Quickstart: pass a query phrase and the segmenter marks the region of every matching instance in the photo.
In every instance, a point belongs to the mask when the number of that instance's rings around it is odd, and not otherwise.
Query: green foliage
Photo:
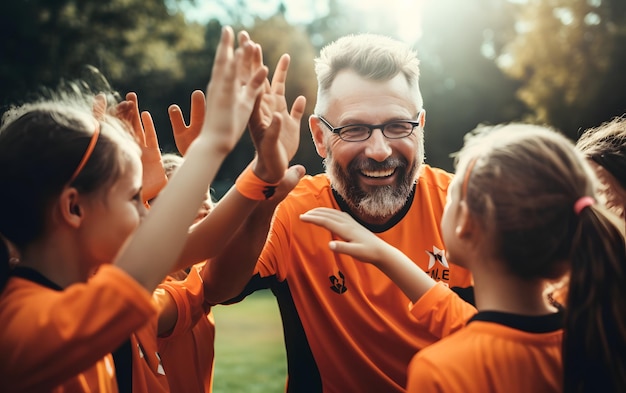
[[[309,173],[322,172],[321,158],[314,152],[306,122],[315,102],[316,86],[312,62],[322,46],[346,33],[375,32],[400,38],[401,29],[421,38],[415,43],[422,63],[421,85],[427,112],[426,149],[428,163],[451,170],[453,164],[448,155],[460,147],[463,135],[478,124],[525,120],[552,124],[575,138],[579,129],[594,126],[626,111],[626,72],[626,3],[622,0],[476,0],[470,1],[447,0],[425,1],[420,13],[397,14],[392,7],[406,2],[368,2],[369,8],[358,8],[349,0],[326,0],[328,13],[314,16],[306,25],[296,25],[285,18],[285,13],[298,5],[288,0],[274,3],[274,15],[255,16],[250,0],[236,0],[218,3],[229,19],[194,23],[185,18],[181,10],[204,3],[196,0],[111,0],[107,1],[67,0],[22,0],[1,2],[0,7],[0,107],[26,99],[41,86],[52,87],[61,79],[95,78],[86,65],[99,69],[113,88],[123,94],[129,91],[137,91],[141,108],[153,114],[163,151],[175,151],[166,107],[175,102],[188,114],[191,91],[206,88],[222,24],[229,23],[238,31],[243,25],[255,40],[263,45],[266,62],[272,71],[281,53],[290,53],[292,60],[287,87],[289,103],[299,94],[307,96],[307,109],[302,123],[301,146],[293,162],[305,164]],[[245,136],[219,172],[215,186],[219,197],[253,155],[252,144]]]
[[[585,0],[553,0],[548,2],[539,0],[531,0],[519,9],[518,33],[505,50],[500,63],[505,71],[523,83],[517,94],[532,110],[532,120],[553,125],[567,133],[571,138],[576,138],[579,130],[598,125],[626,111],[626,93],[623,88],[626,84],[626,51],[626,3],[622,0],[589,1]]]
[[[461,147],[464,134],[481,123],[493,124],[521,119],[525,110],[524,106],[514,95],[520,84],[503,74],[494,63],[494,58],[502,43],[508,40],[512,24],[512,13],[506,2],[499,0],[477,0],[470,2],[461,2],[454,0],[439,0],[427,4],[423,11],[422,35],[417,45],[418,53],[421,63],[421,74],[420,81],[426,112],[425,141],[426,147],[426,160],[429,164],[449,170],[453,170],[453,161],[450,155]]]
[[[0,24],[3,30],[3,39],[0,45],[3,61],[0,75],[5,101],[22,98],[25,92],[41,86],[53,86],[62,78],[78,78],[86,64],[97,67],[116,85],[134,84],[139,79],[149,76],[158,76],[169,83],[180,81],[185,75],[181,55],[190,50],[199,50],[203,45],[200,26],[185,25],[182,15],[170,15],[162,2],[121,0],[114,0],[103,2],[70,0],[62,1],[31,0],[33,1],[3,2],[0,8]]]

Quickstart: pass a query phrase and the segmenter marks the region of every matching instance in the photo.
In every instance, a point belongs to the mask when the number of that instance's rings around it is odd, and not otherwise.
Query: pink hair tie
[[[594,204],[595,202],[594,198],[593,198],[589,196],[583,196],[576,201],[574,205],[574,211],[576,215],[579,215],[583,209]]]

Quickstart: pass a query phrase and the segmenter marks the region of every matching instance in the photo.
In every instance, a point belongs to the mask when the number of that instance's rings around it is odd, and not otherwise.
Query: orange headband
[[[464,200],[467,194],[467,189],[470,175],[477,160],[477,158],[472,159],[467,166],[462,185],[462,189],[461,200]]]
[[[94,150],[100,133],[100,124],[96,122],[96,126],[93,133],[89,144],[79,164],[70,179],[68,185],[72,183],[83,169]]]

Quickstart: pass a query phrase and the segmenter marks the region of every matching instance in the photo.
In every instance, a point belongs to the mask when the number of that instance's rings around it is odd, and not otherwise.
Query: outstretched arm
[[[347,213],[334,209],[320,207],[310,210],[300,216],[302,221],[311,223],[327,229],[343,240],[334,240],[329,243],[330,250],[349,255],[359,260],[375,265],[397,285],[414,304],[425,293],[436,284],[429,276],[401,251],[387,243],[358,223]]]
[[[270,102],[262,107],[265,121],[261,123],[250,124],[250,131],[257,150],[257,156],[240,177],[251,176],[247,171],[252,171],[253,177],[263,183],[276,184],[285,176],[289,161],[296,152],[299,140],[299,127],[305,104],[304,97],[299,97],[294,103],[290,113],[284,100],[284,85],[289,63],[282,61],[278,66],[271,83],[266,79],[264,83],[264,92],[257,98],[251,117],[255,118],[260,110],[259,102]],[[259,205],[260,199],[265,199],[264,194],[259,194],[259,198],[251,198],[249,193],[242,193],[242,187],[233,187],[216,205],[207,217],[193,226],[176,268],[184,268],[213,257],[218,254],[241,225],[249,218],[252,211]],[[239,79],[243,81],[252,70],[262,67],[262,58],[261,47],[250,39],[247,33],[243,32],[238,36],[240,46],[251,45],[259,50],[238,68]],[[182,130],[180,119],[177,114],[171,119],[174,129]],[[295,186],[288,175],[286,182],[282,182],[281,189],[290,186],[289,190]],[[202,117],[198,110],[191,118],[190,128],[193,128],[194,119]],[[267,194],[275,202],[280,196]],[[200,102],[201,97],[191,98]]]
[[[349,214],[333,209],[320,207],[311,210],[301,215],[301,220],[325,228],[343,240],[332,240],[328,245],[333,251],[350,255],[362,261],[373,264],[392,280],[404,293],[413,304],[411,313],[423,327],[436,337],[442,338],[464,327],[471,316],[476,313],[476,309],[444,286],[435,287],[436,283],[419,267],[402,252],[384,241],[355,221]]]
[[[265,243],[274,211],[278,204],[305,174],[304,167],[297,165],[286,170],[289,162],[295,154],[298,148],[300,131],[300,121],[304,112],[306,101],[303,95],[295,99],[290,112],[285,99],[285,83],[290,60],[289,55],[283,55],[278,62],[271,84],[266,82],[265,91],[257,101],[249,123],[250,133],[258,154],[249,167],[252,172],[269,183],[282,178],[271,199],[258,203],[253,211],[246,215],[245,219],[233,237],[215,249],[220,252],[206,264],[202,272],[202,276],[205,283],[205,299],[211,303],[218,303],[236,296],[250,279],[258,258]],[[241,197],[240,189],[236,186],[227,195],[234,193],[233,197]],[[217,208],[227,199],[219,202]],[[272,177],[265,174],[272,173]]]
[[[182,250],[187,237],[188,229],[194,218],[210,184],[224,159],[240,139],[257,97],[261,92],[268,68],[260,67],[252,72],[243,87],[237,77],[236,70],[259,50],[252,45],[246,45],[234,50],[234,35],[230,27],[224,27],[217,51],[211,80],[207,88],[207,112],[216,116],[208,116],[199,135],[190,146],[185,160],[176,174],[161,192],[153,207],[132,238],[116,259],[115,264],[125,270],[151,292],[172,268]]]

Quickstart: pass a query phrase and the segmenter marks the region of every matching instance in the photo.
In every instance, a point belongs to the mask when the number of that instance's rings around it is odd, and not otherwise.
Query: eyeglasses
[[[407,137],[413,133],[414,129],[420,125],[419,121],[405,120],[398,121],[398,120],[376,125],[364,124],[351,124],[338,127],[334,127],[325,119],[321,116],[318,116],[321,122],[332,132],[338,135],[340,139],[349,142],[357,142],[367,140],[372,134],[375,129],[380,129],[385,137],[389,139],[399,139]]]

